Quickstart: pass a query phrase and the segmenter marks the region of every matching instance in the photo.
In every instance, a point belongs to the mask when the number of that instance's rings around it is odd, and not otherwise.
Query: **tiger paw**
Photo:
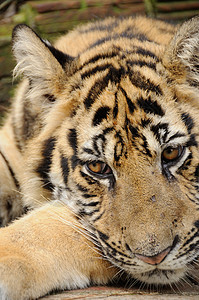
[[[43,295],[39,292],[38,288],[34,287],[35,282],[33,279],[35,275],[34,272],[28,264],[28,262],[16,256],[10,257],[0,258],[0,300],[17,300],[34,299],[38,296]]]
[[[7,227],[0,229],[0,300],[17,300],[36,299],[50,292],[55,289],[66,289],[83,288],[89,286],[91,282],[97,284],[106,284],[116,274],[117,270],[112,267],[110,263],[100,258],[100,252],[97,252],[93,244],[82,235],[78,228],[82,230],[81,225],[74,218],[70,211],[62,206],[55,206],[51,204],[46,205],[27,214],[27,215],[16,221]],[[64,218],[68,221],[68,225],[60,221]]]

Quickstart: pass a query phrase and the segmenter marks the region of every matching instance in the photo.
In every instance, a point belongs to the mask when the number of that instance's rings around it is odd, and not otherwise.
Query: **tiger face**
[[[198,40],[197,27],[199,22],[198,17],[186,23],[174,34],[175,30],[172,26],[159,21],[138,17],[120,20],[110,19],[81,27],[57,41],[57,49],[42,40],[28,27],[18,26],[14,33],[14,52],[18,62],[16,70],[27,78],[23,83],[13,110],[13,125],[18,146],[23,153],[26,163],[24,191],[26,205],[34,207],[47,200],[60,201],[69,207],[76,217],[93,236],[94,243],[101,249],[104,258],[128,273],[134,278],[150,284],[170,284],[178,281],[190,272],[196,263],[199,252],[199,242],[198,179],[199,173],[198,131],[199,127],[198,80]]]

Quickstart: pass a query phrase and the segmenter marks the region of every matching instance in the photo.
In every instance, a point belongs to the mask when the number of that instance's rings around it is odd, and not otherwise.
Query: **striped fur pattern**
[[[45,228],[50,221],[39,215],[48,214],[49,205],[62,205],[61,219],[65,222],[77,223],[85,235],[89,235],[90,246],[85,248],[85,258],[94,245],[103,259],[98,263],[94,262],[88,271],[81,258],[80,267],[86,278],[76,274],[68,279],[67,274],[73,270],[73,258],[67,258],[69,265],[61,257],[59,263],[64,266],[62,272],[54,266],[56,270],[51,279],[45,274],[52,271],[43,257],[39,263],[47,268],[40,285],[34,278],[29,278],[35,289],[18,284],[18,290],[10,287],[7,270],[4,265],[2,289],[0,267],[0,295],[11,295],[13,299],[26,299],[38,297],[55,288],[69,288],[86,286],[92,282],[105,283],[120,270],[138,281],[156,285],[177,283],[187,277],[199,281],[196,273],[199,250],[199,150],[199,102],[198,98],[199,70],[199,18],[195,17],[178,28],[170,24],[147,18],[138,16],[134,18],[111,18],[81,26],[59,39],[54,46],[41,39],[28,26],[18,25],[13,32],[13,49],[17,62],[14,75],[23,74],[24,79],[19,88],[8,120],[2,130],[1,135],[10,129],[15,149],[21,163],[16,173],[19,183],[13,182],[13,172],[6,185],[15,184],[16,188],[24,197],[17,202],[33,212],[1,231],[8,239],[15,232],[23,232],[22,244],[18,248],[29,247],[27,240],[36,245],[35,241],[26,236],[24,224],[34,223],[36,229]],[[68,241],[69,232],[57,223],[52,230],[52,235],[61,237],[54,246],[49,246],[49,257],[56,259],[53,253],[63,248],[62,257],[72,247]],[[36,242],[48,248],[45,236],[42,231]],[[72,255],[77,252],[76,259],[80,259],[78,251],[80,245],[73,243]],[[107,261],[117,269],[102,268]],[[102,273],[97,272],[99,263]],[[95,264],[97,270],[92,269]],[[16,215],[21,213],[20,208]]]
[[[11,221],[20,216],[24,213],[24,210],[22,202],[22,196],[20,192],[20,182],[22,170],[23,159],[21,154],[16,147],[12,132],[12,128],[10,125],[9,120],[4,127],[0,132],[0,189],[0,227],[7,225]]]

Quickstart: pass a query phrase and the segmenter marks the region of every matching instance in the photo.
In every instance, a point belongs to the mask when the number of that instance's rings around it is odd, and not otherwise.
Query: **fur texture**
[[[93,284],[106,284],[121,272],[136,280],[153,285],[176,284],[185,278],[194,277],[197,282],[197,269],[199,250],[199,153],[198,149],[199,115],[198,85],[199,17],[192,19],[178,28],[164,22],[141,17],[119,19],[111,18],[79,27],[59,39],[54,47],[48,42],[44,41],[26,25],[19,25],[13,31],[13,50],[17,63],[14,74],[25,76],[19,87],[9,116],[0,133],[1,140],[0,173],[0,213],[2,226],[30,209],[26,215],[0,231],[0,298],[4,300],[35,299],[55,289],[67,289],[84,287]]]

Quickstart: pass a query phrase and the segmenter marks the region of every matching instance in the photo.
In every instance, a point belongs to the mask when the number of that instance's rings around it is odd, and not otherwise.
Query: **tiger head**
[[[18,143],[26,159],[28,169],[24,186],[25,202],[32,207],[37,206],[37,201],[57,200],[66,204],[93,235],[106,258],[115,265],[124,270],[138,280],[153,284],[168,284],[179,281],[193,269],[199,254],[199,196],[198,192],[199,166],[198,138],[199,128],[199,108],[198,93],[199,75],[198,71],[199,59],[199,19],[195,18],[185,23],[173,34],[174,28],[159,21],[154,29],[154,20],[136,17],[138,19],[110,19],[80,28],[57,42],[57,48],[42,40],[27,26],[17,26],[13,35],[13,50],[18,63],[15,71],[24,75],[25,79],[18,91],[18,99],[14,105],[13,124]],[[149,30],[158,30],[153,41]],[[86,36],[86,45],[82,46],[81,35]],[[164,25],[167,39],[162,38]],[[127,37],[127,27],[132,29]],[[112,25],[112,33],[106,29]],[[104,30],[97,32],[104,26]],[[21,118],[20,124],[16,121]]]

